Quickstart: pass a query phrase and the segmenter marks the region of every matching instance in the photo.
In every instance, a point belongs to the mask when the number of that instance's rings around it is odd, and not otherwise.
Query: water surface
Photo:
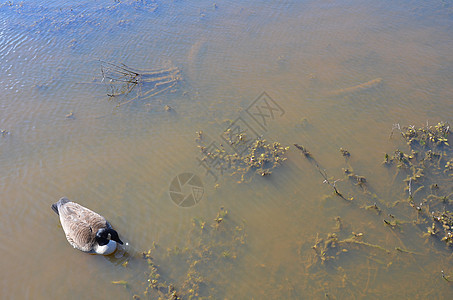
[[[194,216],[212,221],[221,205],[228,209],[228,221],[244,225],[248,240],[229,271],[208,280],[220,287],[213,298],[313,298],[328,297],[383,298],[447,298],[453,286],[441,278],[441,270],[453,275],[452,251],[441,244],[424,243],[421,229],[408,226],[396,233],[383,225],[381,216],[359,209],[366,199],[359,187],[340,181],[344,193],[357,199],[351,204],[335,198],[315,167],[292,146],[286,162],[269,177],[256,176],[250,183],[237,184],[239,178],[218,174],[217,182],[198,162],[197,131],[221,144],[221,134],[237,117],[247,118],[248,107],[264,90],[283,110],[263,128],[247,119],[264,138],[287,145],[301,144],[307,147],[330,176],[340,178],[346,162],[337,149],[346,147],[352,155],[348,163],[368,180],[370,189],[388,204],[405,197],[404,184],[391,181],[394,173],[382,167],[383,154],[405,144],[397,139],[388,140],[393,123],[421,126],[442,121],[452,122],[453,68],[453,10],[448,1],[277,1],[242,1],[133,1],[44,1],[4,2],[0,7],[0,129],[9,132],[0,136],[0,231],[1,293],[6,299],[83,298],[128,298],[132,293],[110,281],[129,280],[138,294],[146,277],[137,254],[157,243],[163,248],[185,247]],[[130,265],[124,268],[119,260],[87,255],[70,248],[50,206],[63,195],[105,215],[129,244]],[[99,60],[145,69],[180,68],[181,79],[173,89],[148,99],[116,107],[124,99],[110,99],[102,78]],[[345,228],[338,234],[364,233],[366,241],[390,249],[404,246],[419,255],[385,255],[365,250],[342,256],[334,265],[312,264],[317,233],[322,238],[334,229],[336,215],[341,217]],[[205,188],[204,196],[196,206],[181,209],[171,201],[168,191],[173,178],[184,171],[199,175]],[[381,77],[380,84],[360,92],[334,93]],[[160,266],[164,273],[183,271],[170,262]],[[182,282],[169,274],[177,288]]]

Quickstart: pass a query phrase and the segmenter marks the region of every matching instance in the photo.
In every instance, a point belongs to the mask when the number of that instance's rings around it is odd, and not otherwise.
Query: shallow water
[[[128,298],[132,292],[110,281],[129,280],[138,294],[146,277],[138,257],[125,269],[118,260],[84,254],[71,248],[50,205],[63,195],[104,215],[129,244],[130,257],[150,248],[154,241],[164,248],[186,245],[194,216],[212,221],[221,205],[229,210],[228,221],[244,225],[248,241],[229,271],[208,280],[222,287],[213,298],[313,298],[328,297],[383,298],[448,298],[453,286],[441,278],[441,270],[453,275],[452,253],[441,244],[423,243],[421,230],[408,226],[396,233],[383,225],[381,217],[361,209],[362,190],[341,181],[338,187],[358,201],[351,204],[334,197],[315,167],[292,146],[286,162],[268,177],[256,176],[250,183],[237,184],[238,178],[216,173],[216,179],[200,165],[196,131],[203,131],[203,137],[222,144],[221,133],[239,117],[266,139],[287,145],[302,144],[310,150],[329,175],[339,179],[345,161],[337,149],[346,148],[352,153],[349,164],[368,180],[369,188],[388,204],[405,196],[401,186],[392,182],[393,173],[382,167],[383,153],[392,151],[403,143],[389,137],[393,123],[421,125],[446,121],[452,124],[453,106],[453,7],[446,1],[280,1],[271,4],[266,1],[203,1],[123,1],[27,1],[0,5],[0,129],[9,132],[0,136],[0,293],[5,299],[84,298]],[[169,91],[117,107],[118,103],[134,97],[136,91],[121,99],[111,99],[102,78],[99,60],[145,69],[179,68],[182,79]],[[390,249],[403,246],[418,255],[372,255],[365,250],[342,256],[335,266],[310,265],[317,233],[322,238],[334,228],[336,215],[344,221],[344,235],[362,231],[368,242]],[[177,207],[168,194],[173,177],[186,172],[199,175],[205,192],[197,205],[187,208]],[[279,106],[273,117],[252,119],[246,110],[265,91]],[[356,92],[347,89],[382,77],[381,84]],[[175,264],[159,265],[163,272],[180,271]]]

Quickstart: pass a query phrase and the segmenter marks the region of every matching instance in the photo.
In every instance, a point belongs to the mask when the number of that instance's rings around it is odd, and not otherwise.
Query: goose
[[[119,238],[118,233],[113,229],[108,221],[104,217],[77,203],[71,201],[64,197],[51,206],[53,210],[59,216],[62,227],[69,243],[75,248],[84,252],[92,254],[109,255],[116,251],[117,243],[122,245],[123,243]]]

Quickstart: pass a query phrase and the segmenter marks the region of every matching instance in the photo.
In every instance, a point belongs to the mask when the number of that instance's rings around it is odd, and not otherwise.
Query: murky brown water
[[[234,1],[137,1],[112,1],[30,1],[0,5],[0,129],[10,132],[0,136],[0,294],[6,299],[127,298],[140,291],[146,276],[136,253],[149,249],[155,241],[163,248],[185,247],[194,216],[212,221],[221,205],[228,209],[228,221],[244,225],[248,240],[229,271],[207,280],[220,287],[212,297],[233,299],[346,298],[446,298],[453,293],[453,285],[442,278],[440,273],[453,274],[452,250],[421,238],[422,229],[410,225],[396,232],[383,225],[382,217],[360,208],[367,200],[360,188],[344,182],[337,183],[345,194],[355,199],[351,204],[333,196],[316,168],[293,147],[288,151],[288,160],[269,177],[256,176],[250,184],[237,184],[238,177],[216,174],[217,182],[199,163],[200,154],[195,141],[197,130],[220,144],[221,134],[238,116],[266,139],[288,145],[301,144],[309,149],[329,175],[340,179],[345,161],[337,149],[346,147],[352,154],[348,164],[367,179],[369,189],[388,205],[405,196],[402,183],[393,183],[394,172],[382,167],[383,153],[402,145],[402,141],[388,139],[393,123],[421,125],[441,121],[453,122],[453,9],[449,1],[405,1],[397,4],[393,1],[245,1],[241,4]],[[70,248],[50,206],[63,195],[105,215],[129,244],[130,265],[125,268],[120,260],[88,255]],[[118,101],[107,97],[100,70],[99,59],[144,69],[180,68],[182,78],[172,90],[116,108]],[[392,250],[397,246],[416,253],[386,254],[372,248],[350,251],[332,264],[313,264],[316,236],[323,237],[334,230],[336,215],[343,220],[342,238],[361,231],[367,242]],[[171,201],[168,191],[173,178],[184,171],[199,175],[204,185],[204,196],[196,206],[181,209]],[[247,113],[247,108],[264,90],[281,108],[262,128]],[[358,93],[347,89],[380,78],[382,82]],[[184,272],[170,262],[159,266],[163,273]],[[116,280],[130,281],[133,292],[111,283]],[[400,215],[402,219],[411,221],[414,215]],[[74,118],[64,117],[72,111]],[[176,288],[182,282],[174,279]]]

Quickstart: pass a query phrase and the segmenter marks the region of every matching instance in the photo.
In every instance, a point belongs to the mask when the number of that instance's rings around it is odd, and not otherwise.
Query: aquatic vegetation
[[[193,218],[192,227],[188,233],[187,244],[182,247],[174,246],[166,249],[154,243],[150,249],[142,253],[142,258],[147,264],[144,282],[144,290],[140,293],[147,299],[210,299],[218,295],[217,288],[221,288],[212,279],[232,270],[246,242],[246,233],[243,225],[237,224],[230,219],[227,210],[221,206],[216,216],[210,221],[206,221],[201,218]],[[133,293],[132,289],[125,280],[111,282],[114,284],[126,286]],[[134,294],[137,299],[141,296]]]
[[[332,260],[337,260],[341,254],[346,253],[350,251],[351,247],[362,247],[375,249],[380,250],[385,252],[383,253],[391,253],[391,251],[384,248],[384,247],[366,242],[362,241],[363,233],[358,233],[352,232],[351,236],[344,239],[340,239],[336,233],[328,233],[325,239],[319,237],[318,233],[316,237],[315,243],[312,247],[315,253],[315,264],[318,260],[322,265]]]
[[[312,127],[312,126],[307,118],[303,117],[304,118],[300,118],[298,122],[295,124],[295,128],[308,129]]]
[[[364,207],[366,211],[367,210],[373,210],[377,212],[377,214],[380,214],[382,211],[377,205],[375,202],[373,205],[368,205]]]
[[[443,241],[449,246],[453,246],[453,212],[447,211],[436,211],[432,213],[432,217],[435,222],[429,230],[428,233],[434,232],[437,234],[441,231],[443,231],[443,236],[441,237],[441,241]],[[441,229],[439,230],[435,228],[437,228],[435,224],[439,224],[438,225]]]
[[[450,133],[450,127],[447,123],[441,122],[433,126],[426,126],[418,128],[414,126],[400,127],[396,127],[406,141],[409,148],[410,154],[406,154],[397,148],[392,157],[387,155],[384,163],[389,166],[397,166],[397,177],[401,172],[407,176],[403,180],[406,184],[405,191],[407,191],[409,197],[407,201],[411,207],[415,209],[418,213],[418,218],[417,223],[426,229],[426,236],[438,238],[449,246],[453,246],[452,236],[453,232],[453,220],[451,200],[453,193],[448,193],[453,187],[451,179],[451,174],[452,150],[448,140]]]
[[[198,146],[203,157],[200,161],[205,162],[214,167],[222,173],[227,172],[231,175],[240,178],[239,183],[246,182],[250,182],[255,174],[262,176],[266,176],[271,175],[273,170],[282,164],[286,159],[285,155],[289,148],[282,145],[278,142],[268,143],[266,139],[259,138],[255,139],[251,139],[244,133],[233,134],[228,129],[224,134],[232,144],[237,145],[239,144],[244,146],[244,151],[240,153],[229,154],[223,146],[213,148],[204,144],[203,136],[201,131],[197,132],[197,136],[196,140],[199,144]]]
[[[319,284],[315,292],[329,298],[336,293],[341,294],[344,289],[348,288],[356,293],[361,290],[353,283],[364,279],[356,277],[358,260],[367,265],[360,272],[369,274],[364,282],[364,297],[374,274],[399,265],[411,264],[419,258],[429,254],[439,255],[438,248],[426,246],[427,238],[435,244],[446,245],[446,256],[453,249],[453,245],[452,168],[453,161],[449,138],[449,126],[445,123],[440,123],[434,126],[427,126],[422,128],[393,126],[392,132],[396,130],[400,131],[408,146],[397,149],[391,154],[385,154],[383,165],[396,172],[391,184],[397,187],[402,186],[401,193],[406,193],[406,199],[396,201],[393,206],[387,204],[392,200],[381,198],[366,177],[356,174],[347,158],[346,165],[342,170],[346,180],[352,189],[356,186],[362,187],[363,193],[346,198],[351,200],[350,208],[357,208],[354,213],[367,219],[364,225],[369,231],[354,232],[340,216],[335,217],[334,232],[323,234],[317,233],[311,248],[311,258],[300,248],[298,252],[301,257],[302,264],[313,284]],[[324,179],[324,183],[330,184],[336,195],[340,194],[335,184],[339,181],[329,178],[310,152],[306,158],[313,164]],[[414,235],[409,247],[404,244],[402,233],[413,232],[415,228],[420,234]],[[370,243],[364,239],[373,235],[379,239],[379,243]],[[440,273],[445,281],[451,281],[451,277],[440,270],[433,270]],[[377,229],[387,235],[385,240],[374,234]],[[302,154],[309,153],[305,147],[296,144],[296,149],[300,150]],[[310,289],[310,283],[304,287]],[[394,240],[389,245],[388,240]]]
[[[453,158],[451,159],[450,160],[446,162],[445,166],[445,170],[443,171],[445,174],[449,173],[451,177],[453,170]]]
[[[366,185],[367,181],[365,177],[360,175],[355,174],[351,166],[347,168],[342,168],[343,172],[346,176],[349,179],[356,185],[361,187],[364,190],[366,190]]]
[[[436,125],[432,126],[428,126],[417,128],[414,126],[403,127],[401,132],[402,136],[406,139],[407,143],[412,148],[421,148],[428,149],[434,146],[437,148],[441,148],[443,146],[449,146],[448,140],[448,136],[450,132],[450,128],[449,123],[441,122]]]
[[[311,153],[304,147],[298,144],[294,144],[294,146],[298,149],[307,157],[311,157]]]
[[[350,157],[351,154],[350,153],[348,150],[341,148],[339,150],[341,154],[345,157]]]

